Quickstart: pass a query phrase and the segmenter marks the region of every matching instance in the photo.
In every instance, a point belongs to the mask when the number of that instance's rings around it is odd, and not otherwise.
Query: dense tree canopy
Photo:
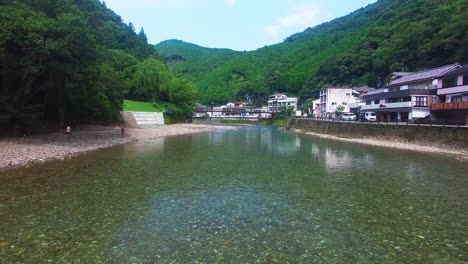
[[[124,96],[139,96],[143,99],[160,99],[173,102],[175,91],[168,88],[184,86],[181,92],[193,101],[187,102],[187,98],[176,97],[185,104],[195,104],[194,94],[186,94],[187,87],[193,88],[191,84],[169,86],[171,82],[179,81],[179,78],[166,67],[156,54],[153,46],[149,45],[143,29],[136,35],[133,26],[122,23],[122,19],[98,0],[24,0],[20,1],[0,0],[0,124],[15,126],[40,125],[47,121],[63,126],[78,120],[99,120],[110,122],[118,119]],[[141,92],[145,89],[156,91],[155,96]],[[152,78],[164,78],[157,82],[150,83]]]
[[[239,52],[216,49],[212,50],[179,41],[167,41],[156,45],[157,50],[173,69],[193,80],[199,89],[203,103],[220,102],[244,98],[246,92],[256,96],[255,100],[264,101],[264,94],[282,92],[297,95],[304,99],[317,95],[319,89],[329,85],[346,85],[355,86],[368,85],[376,87],[382,86],[386,77],[393,71],[413,71],[458,62],[463,63],[468,61],[468,0],[380,0],[375,3],[343,17],[286,38],[284,42],[249,52]]]

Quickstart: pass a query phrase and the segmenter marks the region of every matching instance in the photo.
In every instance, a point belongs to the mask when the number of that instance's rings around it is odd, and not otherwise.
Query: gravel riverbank
[[[146,141],[162,137],[203,132],[214,130],[218,130],[235,129],[231,126],[200,125],[192,124],[178,124],[165,126],[140,129],[128,128],[125,129],[125,137],[121,137],[120,131],[120,127],[90,126],[75,130],[70,136],[62,132],[18,138],[4,139],[0,139],[0,169],[4,168],[21,166],[36,162],[42,162],[50,160],[63,159],[68,158],[81,153],[136,141]]]
[[[391,148],[403,150],[407,150],[421,152],[444,155],[448,156],[464,161],[468,161],[468,150],[464,149],[454,149],[444,148],[429,146],[425,146],[411,143],[403,142],[388,141],[368,138],[344,138],[326,134],[320,134],[312,132],[307,132],[300,129],[296,129],[295,132],[297,132],[322,138],[342,141],[346,142],[357,143],[381,147]]]

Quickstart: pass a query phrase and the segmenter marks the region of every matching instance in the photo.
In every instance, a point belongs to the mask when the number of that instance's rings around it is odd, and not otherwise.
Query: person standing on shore
[[[71,137],[71,127],[69,126],[67,126],[66,129],[67,138],[70,139]]]
[[[122,125],[120,130],[121,132],[121,137],[124,138],[125,136],[125,127],[123,126]]]

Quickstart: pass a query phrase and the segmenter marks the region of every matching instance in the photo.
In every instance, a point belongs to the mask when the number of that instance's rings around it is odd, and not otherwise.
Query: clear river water
[[[156,141],[123,145],[86,154],[64,161],[55,161],[18,169],[0,171],[0,263],[293,263],[468,263],[468,163],[441,156],[337,142],[278,130],[271,127],[247,127],[234,131],[221,131],[165,138]]]

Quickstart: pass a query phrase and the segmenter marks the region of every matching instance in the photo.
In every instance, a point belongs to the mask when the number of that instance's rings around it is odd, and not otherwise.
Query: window
[[[433,89],[433,86],[432,81],[430,81],[426,82],[414,83],[409,85],[409,89],[413,90],[414,89]]]
[[[411,100],[411,96],[406,96],[408,97],[403,97],[402,103],[403,102],[410,102]]]
[[[463,85],[468,85],[468,75],[464,75],[463,78]]]
[[[342,102],[342,105],[347,105],[347,102]]]
[[[351,96],[351,94],[350,93],[346,93],[346,96]]]
[[[366,103],[366,105],[371,105],[372,101],[371,100],[367,100]]]
[[[452,102],[463,102],[463,100],[462,96],[452,96],[451,101]]]
[[[428,105],[428,97],[424,96],[415,96],[415,102],[414,106],[417,107],[427,107]]]
[[[397,103],[401,102],[401,99],[403,98],[388,98],[386,101],[386,103]]]
[[[374,104],[380,104],[380,100],[378,99],[374,101]]]
[[[445,88],[449,87],[453,87],[457,86],[457,77],[451,77],[453,78],[445,79],[442,81],[442,87]]]
[[[332,105],[337,105],[337,103],[336,102],[332,102]]]

